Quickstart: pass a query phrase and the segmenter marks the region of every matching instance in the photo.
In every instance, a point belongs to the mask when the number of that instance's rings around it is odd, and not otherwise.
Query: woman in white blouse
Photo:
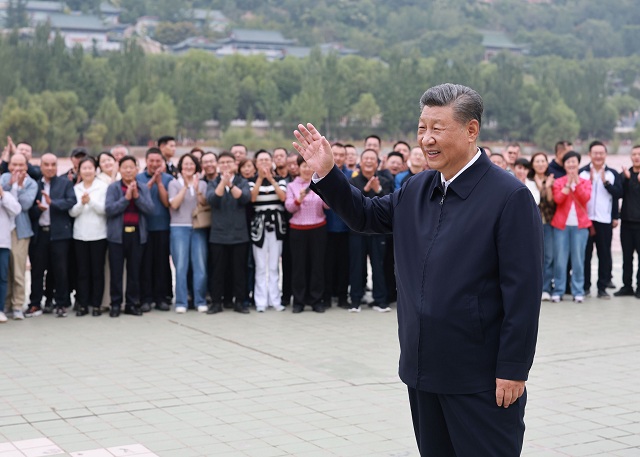
[[[75,219],[73,231],[74,244],[77,263],[77,309],[76,316],[83,316],[88,314],[88,307],[92,306],[92,316],[101,316],[100,310],[105,284],[104,268],[107,245],[107,221],[105,211],[106,192],[108,185],[103,181],[96,178],[97,162],[91,157],[87,157],[80,162],[79,169],[80,182],[74,186],[77,203],[69,212]]]

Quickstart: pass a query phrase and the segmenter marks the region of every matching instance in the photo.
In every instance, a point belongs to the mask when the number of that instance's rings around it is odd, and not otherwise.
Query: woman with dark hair
[[[97,178],[103,181],[108,185],[120,179],[121,177],[118,171],[118,164],[116,159],[111,152],[101,152],[97,157],[97,166],[99,167],[100,171],[97,176]]]
[[[304,160],[302,156],[298,156],[297,163],[299,167],[300,175],[287,186],[285,206],[292,216],[289,222],[290,232],[290,245],[292,256],[292,289],[294,298],[293,313],[298,313],[304,310],[305,305],[310,305],[315,312],[324,313],[324,308],[321,302],[324,292],[324,261],[326,242],[326,216],[324,212],[328,207],[319,196],[309,189],[313,171]]]
[[[568,259],[571,259],[572,272],[571,277],[571,289],[575,302],[582,303],[584,298],[584,264],[586,244],[589,234],[589,228],[592,224],[587,212],[586,207],[591,195],[591,180],[579,177],[580,154],[574,151],[568,151],[562,159],[566,175],[555,180],[553,187],[553,195],[557,208],[551,224],[554,228],[554,288],[551,300],[556,303],[560,301],[565,291]]]
[[[108,185],[96,177],[97,163],[92,157],[86,157],[80,161],[78,169],[81,181],[74,186],[77,202],[68,212],[74,218],[73,235],[77,266],[77,297],[76,316],[83,316],[88,314],[88,308],[92,307],[92,316],[101,316],[100,308],[104,291],[105,279],[104,271],[107,245],[107,219],[105,211],[106,194]]]
[[[524,184],[526,184],[526,180],[530,169],[530,165],[529,161],[525,158],[517,158],[514,164],[514,176],[520,181]]]
[[[199,179],[200,165],[198,159],[191,154],[185,154],[180,159],[177,167],[178,177],[169,183],[168,192],[170,207],[170,248],[175,270],[176,303],[175,307],[176,313],[186,313],[188,306],[188,296],[187,277],[190,265],[193,278],[194,303],[198,312],[206,313],[208,309],[206,302],[207,276],[207,228],[194,229],[192,215],[198,204],[206,204],[206,184]]]
[[[531,158],[531,166],[526,183],[525,183],[533,195],[535,200],[539,207],[543,225],[544,247],[544,257],[542,302],[551,300],[553,273],[553,228],[550,223],[553,218],[556,208],[555,202],[553,198],[553,189],[554,177],[548,172],[548,159],[546,153],[542,152],[536,152]]]
[[[252,159],[242,159],[238,164],[238,173],[245,179],[249,181],[254,180],[256,175],[257,171],[255,164]]]

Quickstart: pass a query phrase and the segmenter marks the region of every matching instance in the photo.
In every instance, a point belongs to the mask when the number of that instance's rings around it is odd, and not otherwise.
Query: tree
[[[358,102],[352,106],[350,113],[350,118],[354,125],[367,128],[371,128],[373,125],[373,120],[380,115],[381,111],[373,95],[369,93],[365,93],[360,95]]]
[[[271,78],[260,79],[258,84],[257,99],[256,105],[260,114],[269,122],[270,128],[273,128],[278,120],[281,112],[281,103],[277,85]]]
[[[120,110],[114,96],[103,98],[93,119],[94,121],[92,127],[95,125],[101,125],[105,126],[106,130],[103,135],[102,140],[102,144],[111,145],[115,144],[123,140],[126,136],[124,126],[124,115]]]
[[[534,132],[534,140],[537,146],[552,152],[555,143],[560,139],[565,138],[571,139],[576,137],[580,129],[580,124],[576,115],[559,96],[558,91],[548,91],[540,89],[539,94],[539,99],[533,105],[531,109],[531,121]]]
[[[174,45],[179,43],[190,37],[195,36],[197,32],[194,25],[188,22],[180,22],[174,23],[166,22],[162,22],[155,28],[154,38],[160,43],[168,45]]]
[[[87,120],[87,115],[85,110],[79,106],[78,96],[73,92],[68,91],[60,92],[54,92],[46,91],[40,94],[33,95],[31,99],[32,106],[39,107],[46,113],[49,123],[45,137],[50,151],[56,153],[66,153],[77,144],[81,128],[82,128]]]
[[[28,15],[26,9],[27,0],[9,0],[6,8],[6,12],[5,27],[8,29],[15,28],[15,29],[29,26],[29,20]]]
[[[49,127],[49,121],[45,112],[38,106],[31,104],[25,106],[21,106],[16,98],[9,97],[3,107],[0,118],[0,134],[2,138],[10,136],[18,141],[25,140],[31,143],[35,151],[45,151],[47,147],[47,141],[45,137]]]

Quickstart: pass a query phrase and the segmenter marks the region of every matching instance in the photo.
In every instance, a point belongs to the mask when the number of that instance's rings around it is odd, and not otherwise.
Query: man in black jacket
[[[396,257],[400,351],[400,377],[408,386],[415,433],[421,455],[444,457],[498,456],[511,457],[521,454],[524,431],[525,386],[535,353],[542,286],[543,239],[540,216],[532,195],[523,184],[493,165],[477,146],[483,108],[482,98],[473,90],[461,85],[444,84],[427,90],[420,100],[421,110],[417,139],[431,169],[409,179],[402,188],[387,196],[368,198],[348,183],[343,173],[333,166],[330,145],[311,124],[299,125],[294,145],[315,172],[313,188],[353,230],[368,233],[393,233]]]
[[[68,307],[70,303],[68,273],[68,258],[72,235],[73,220],[68,212],[77,202],[72,182],[65,177],[57,177],[57,156],[47,153],[42,156],[41,161],[42,179],[38,182],[39,188],[35,204],[30,210],[30,215],[34,234],[29,248],[32,265],[31,276],[31,286],[30,305],[25,316],[30,317],[41,314],[41,302],[43,294],[43,281],[45,273],[55,269],[55,296],[57,317],[66,317]]]

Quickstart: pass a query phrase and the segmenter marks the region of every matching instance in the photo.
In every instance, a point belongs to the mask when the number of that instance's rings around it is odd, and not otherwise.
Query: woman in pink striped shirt
[[[292,214],[289,225],[290,229],[290,244],[292,256],[292,289],[294,298],[293,313],[303,312],[305,305],[310,305],[315,312],[325,312],[321,301],[324,291],[324,260],[326,244],[326,218],[323,209],[328,208],[317,194],[309,190],[313,171],[300,155],[297,160],[301,174],[287,186],[285,205],[286,209]]]

